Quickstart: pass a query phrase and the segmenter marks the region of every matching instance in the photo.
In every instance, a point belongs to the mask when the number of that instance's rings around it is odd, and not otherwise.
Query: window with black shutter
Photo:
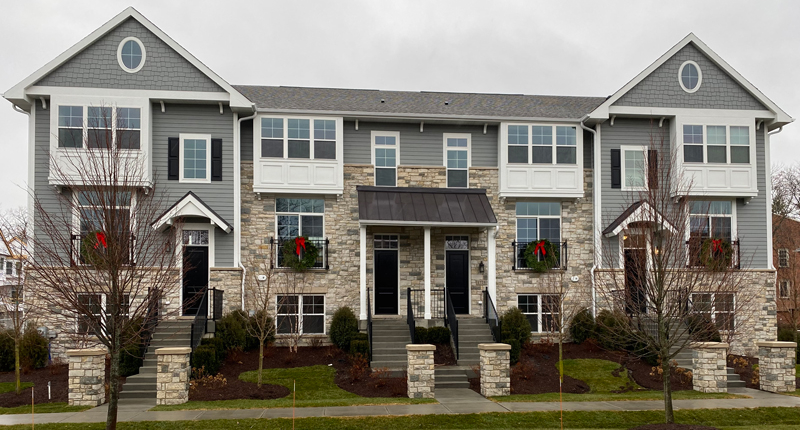
[[[620,149],[610,149],[611,165],[611,188],[621,189],[621,172]]]
[[[222,139],[211,139],[211,181],[222,181]]]
[[[178,137],[169,137],[168,140],[168,180],[179,180],[179,170],[180,164],[179,160],[180,146],[180,141]]]

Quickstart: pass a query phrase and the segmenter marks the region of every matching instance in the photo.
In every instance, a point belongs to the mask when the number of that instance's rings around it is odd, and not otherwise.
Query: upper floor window
[[[5,265],[5,274],[8,275],[13,275],[14,273],[14,263],[10,261],[7,261]]]
[[[702,73],[698,65],[693,61],[686,61],[681,66],[679,70],[679,81],[682,89],[688,93],[692,93],[698,90],[702,82]]]
[[[684,124],[683,129],[683,142],[684,162],[703,163],[733,163],[746,164],[750,162],[750,130],[748,126],[704,125],[698,125]]]
[[[58,113],[58,147],[78,148],[82,147],[83,139],[83,122],[84,118],[83,111],[83,106],[59,106]]]
[[[733,206],[731,201],[689,201],[689,208],[690,237],[697,239],[706,239],[710,238],[723,239],[729,242],[732,240],[733,212]]]
[[[180,134],[180,182],[210,182],[211,158],[210,149],[211,135],[186,134]]]
[[[779,283],[779,298],[789,298],[790,294],[790,284],[788,280],[780,280]]]
[[[324,211],[324,199],[294,198],[276,198],[277,227],[277,234],[280,239],[292,239],[298,236],[304,236],[310,239],[322,239],[324,235],[323,217]]]
[[[143,44],[137,37],[127,37],[122,41],[118,47],[117,56],[118,62],[122,69],[127,72],[132,73],[138,72],[143,67],[146,57],[146,52]]]
[[[789,267],[789,253],[788,249],[779,249],[778,253],[779,267],[786,268],[784,267]]]
[[[337,152],[337,120],[324,119],[286,118],[273,118],[261,118],[261,158],[313,159],[335,160]]]
[[[577,128],[572,126],[529,125],[508,125],[508,163],[521,164],[577,164]]]
[[[624,146],[620,148],[622,155],[622,166],[623,170],[622,181],[622,189],[633,190],[641,190],[646,188],[647,170],[647,165],[646,161],[647,149],[644,147],[626,147]]]
[[[128,107],[94,106],[88,106],[85,110],[83,106],[58,106],[58,146],[64,148],[83,148],[85,140],[87,148],[110,148],[113,143],[122,149],[139,149],[141,145],[141,109]]]
[[[397,167],[399,163],[398,151],[399,149],[399,132],[390,132],[372,131],[372,140],[373,164],[375,167],[375,186],[396,186],[397,182]]]
[[[545,239],[558,246],[561,240],[560,231],[560,226],[561,208],[560,203],[554,202],[516,202],[516,222],[517,226],[515,252],[516,256],[516,262],[515,267],[519,268],[523,268],[527,267],[524,253],[529,243]]]
[[[445,148],[445,155],[447,174],[447,187],[464,188],[468,188],[468,170],[470,162],[470,145],[471,135],[467,134],[444,134]]]

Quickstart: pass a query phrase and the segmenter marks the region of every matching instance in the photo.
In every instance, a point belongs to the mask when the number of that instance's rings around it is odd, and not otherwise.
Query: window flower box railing
[[[538,243],[542,241],[513,241],[512,245],[514,256],[514,260],[512,270],[527,271],[535,271],[527,264],[525,253],[527,248],[530,243]],[[568,250],[567,241],[561,242],[550,242],[553,249],[557,250],[559,256],[553,262],[552,266],[548,270],[566,270],[568,261]],[[547,259],[543,252],[544,245],[541,248],[536,250],[537,260],[544,263]]]
[[[705,238],[694,238],[686,241],[687,263],[687,268],[707,268],[713,270],[736,269],[740,269],[740,241],[727,241],[723,239]]]
[[[71,266],[90,266],[95,265],[103,260],[103,256],[108,252],[107,243],[107,239],[103,238],[106,242],[102,244],[102,240],[98,239],[95,232],[87,234],[75,234],[71,235],[71,239],[70,262]],[[135,258],[136,238],[134,235],[124,236],[123,241],[118,245],[125,250],[123,264],[131,266],[136,264]],[[100,260],[93,263],[93,259]]]
[[[316,269],[329,270],[329,262],[328,258],[329,242],[328,238],[322,239],[306,239],[305,244],[312,243],[316,248],[318,253],[316,259],[309,269]],[[295,242],[295,238],[286,239],[284,238],[270,238],[270,243],[274,257],[273,264],[273,268],[291,268],[284,264],[283,250],[288,241],[294,246]]]

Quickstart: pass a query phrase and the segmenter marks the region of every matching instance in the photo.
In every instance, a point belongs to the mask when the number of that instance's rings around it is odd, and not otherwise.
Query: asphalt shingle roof
[[[553,118],[578,119],[589,113],[607,99],[602,97],[543,96],[513,94],[493,94],[391,91],[372,90],[233,85],[239,92],[256,104],[258,109],[285,110],[322,111],[416,115],[433,115],[472,116],[482,118]]]

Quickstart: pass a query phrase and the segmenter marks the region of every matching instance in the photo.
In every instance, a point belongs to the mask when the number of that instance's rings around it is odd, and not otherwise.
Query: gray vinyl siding
[[[223,115],[219,113],[219,107],[215,105],[186,105],[168,104],[165,113],[161,112],[160,105],[152,105],[153,169],[157,184],[166,193],[165,204],[170,205],[176,202],[188,192],[192,191],[229,224],[234,225],[233,142],[233,115],[226,107]],[[223,142],[223,162],[222,181],[213,181],[209,183],[182,183],[177,180],[167,180],[168,138],[177,137],[182,133],[210,134],[212,138],[221,138]],[[231,267],[233,263],[233,232],[227,234],[218,230],[215,237],[215,264],[219,267]]]
[[[344,124],[344,164],[371,164],[371,131],[375,130],[384,131],[394,131],[400,133],[400,165],[411,166],[444,166],[443,156],[444,150],[443,133],[471,133],[471,166],[480,167],[497,167],[498,126],[489,126],[486,134],[483,134],[483,126],[465,126],[453,125],[425,124],[421,133],[419,123],[397,123],[359,122],[359,130],[355,130],[355,123],[347,120]]]
[[[207,76],[133,18],[130,18],[109,33],[92,44],[61,66],[38,81],[35,85],[45,86],[159,90],[220,92],[225,91]],[[117,61],[117,49],[123,39],[131,36],[136,37],[144,44],[145,54],[145,63],[137,73],[129,73],[123,70]]]
[[[621,106],[656,107],[683,108],[726,109],[767,110],[764,106],[727,74],[690,43],[674,55],[613,104]],[[681,65],[688,60],[692,60],[699,65],[702,75],[702,81],[699,89],[693,93],[687,93],[682,89],[678,80],[678,75]]]
[[[253,126],[253,119],[250,120],[242,121],[240,129],[240,151],[241,161],[253,161],[253,133],[254,135]]]
[[[662,127],[648,119],[617,118],[613,127],[608,123],[604,123],[601,130],[600,159],[602,168],[600,176],[601,204],[601,223],[599,227],[601,231],[609,225],[626,209],[638,199],[638,194],[634,192],[611,188],[611,167],[610,149],[617,149],[621,146],[647,146],[652,149],[657,149],[661,144],[661,134],[664,133],[664,142],[671,142],[669,121],[665,120]],[[603,239],[603,251],[604,257],[601,265],[608,266],[609,258],[615,267],[618,263],[618,241],[617,237]],[[669,163],[669,155],[662,152],[660,162]]]
[[[583,165],[584,169],[588,169],[593,167],[594,152],[594,143],[593,134],[589,132],[584,130],[583,133]]]
[[[765,144],[764,133],[766,133],[765,127],[756,131],[756,159],[758,196],[752,198],[746,206],[742,199],[737,199],[736,206],[738,237],[740,241],[740,251],[743,267],[758,268],[767,268],[769,264],[767,257],[768,247],[771,246],[768,235],[767,222],[766,172],[765,155]]]

